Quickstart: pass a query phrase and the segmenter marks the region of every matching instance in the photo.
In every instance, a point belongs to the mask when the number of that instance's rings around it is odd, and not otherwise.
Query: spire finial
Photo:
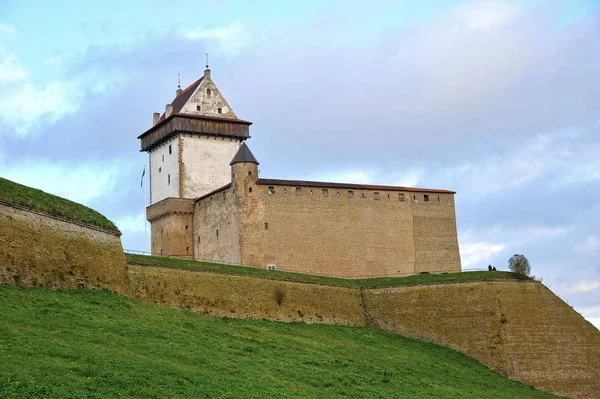
[[[208,53],[206,53],[206,69],[210,69],[209,68]]]
[[[178,89],[181,89],[180,80],[180,74],[178,74]]]

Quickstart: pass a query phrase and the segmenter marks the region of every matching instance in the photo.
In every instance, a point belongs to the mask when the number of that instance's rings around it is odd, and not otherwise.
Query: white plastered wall
[[[169,197],[179,197],[179,144],[179,137],[176,136],[161,145],[150,152],[150,176],[151,194],[150,203],[153,204]],[[171,149],[171,153],[169,153],[169,146]],[[170,185],[169,182],[169,174],[170,176]]]
[[[184,106],[180,112],[188,114],[203,115],[215,117],[232,118],[237,118],[237,117],[233,110],[229,105],[210,77],[205,77],[196,90]],[[221,113],[217,112],[220,107],[221,109]],[[208,95],[207,90],[210,90],[210,95]],[[198,111],[198,106],[200,106],[200,111]]]
[[[231,168],[230,163],[237,152],[241,144],[239,140],[227,138],[204,136],[181,136],[182,144],[182,167],[183,171],[182,188],[182,196],[185,198],[195,198],[215,190],[231,182]]]

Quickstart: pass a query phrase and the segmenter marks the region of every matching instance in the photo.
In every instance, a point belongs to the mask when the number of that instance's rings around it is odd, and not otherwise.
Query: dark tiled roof
[[[204,76],[192,83],[192,84],[182,91],[182,93],[175,98],[172,103],[172,113],[179,113],[184,106],[203,80]],[[163,113],[159,121],[163,121],[165,118],[165,113]]]
[[[238,151],[232,160],[230,164],[231,165],[239,163],[254,163],[258,165],[259,163],[250,150],[246,144],[247,143],[243,143],[240,147]]]
[[[448,190],[433,189],[396,186],[374,185],[342,183],[325,182],[305,181],[291,180],[269,179],[258,179],[257,184],[262,185],[282,185],[287,186],[310,187],[346,189],[367,190],[394,191],[422,192],[429,193],[442,193],[455,194],[456,192]]]

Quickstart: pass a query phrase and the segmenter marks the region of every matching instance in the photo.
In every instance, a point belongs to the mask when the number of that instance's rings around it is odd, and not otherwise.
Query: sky
[[[101,211],[121,229],[124,249],[144,250],[144,194],[140,186],[141,173],[148,160],[136,137],[151,127],[153,112],[162,112],[175,95],[178,73],[184,88],[202,76],[207,52],[214,80],[239,117],[254,122],[248,144],[260,162],[261,177],[415,186],[454,190],[462,269],[486,268],[489,263],[506,271],[510,255],[523,253],[531,262],[532,274],[596,326],[600,327],[600,50],[600,0],[511,1],[305,0],[298,2],[231,0],[155,0],[90,2],[68,1],[0,1],[0,176],[79,202]]]

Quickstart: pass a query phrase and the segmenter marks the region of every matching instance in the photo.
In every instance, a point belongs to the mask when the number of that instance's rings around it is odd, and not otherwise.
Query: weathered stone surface
[[[0,283],[34,285],[60,289],[82,287],[110,289],[124,293],[128,287],[128,278],[125,259],[119,235],[96,228],[19,208],[0,204]]]
[[[354,289],[279,281],[249,277],[163,268],[129,265],[129,271],[132,283],[131,296],[148,302],[167,305],[215,315],[232,317],[286,321],[299,321],[310,323],[342,324],[355,326],[363,324],[360,292]],[[278,303],[278,290],[280,298]]]
[[[388,288],[365,290],[363,302],[367,323],[386,330],[446,345],[470,355],[499,373],[546,391],[578,398],[600,398],[600,333],[597,329],[540,283],[524,282],[481,282]]]

